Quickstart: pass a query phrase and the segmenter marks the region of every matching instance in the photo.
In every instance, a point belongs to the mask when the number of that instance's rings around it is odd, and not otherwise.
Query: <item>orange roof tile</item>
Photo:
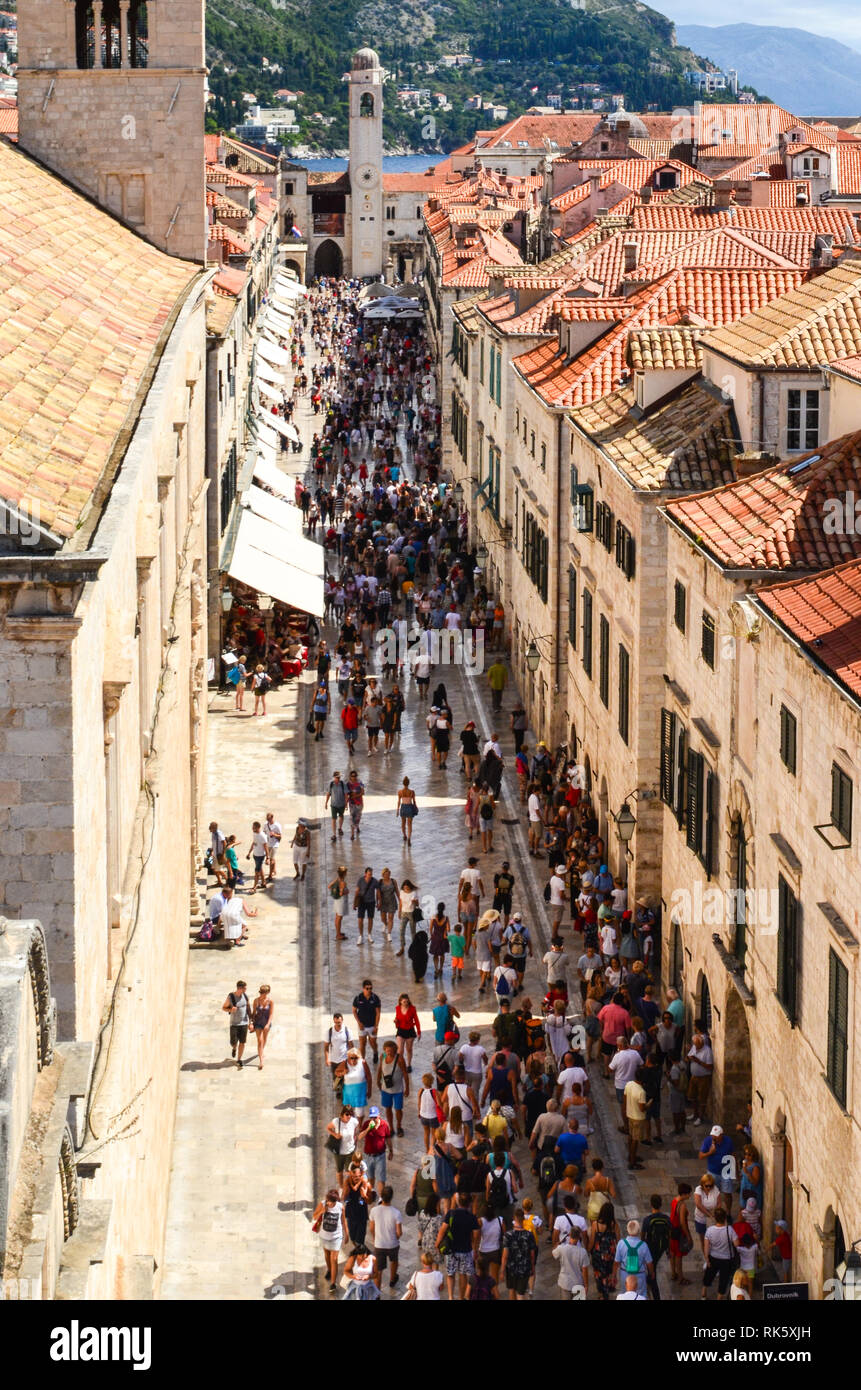
[[[208,229],[208,239],[210,243],[223,243],[227,248],[228,254],[235,255],[250,255],[252,250],[252,242],[238,233],[235,229],[220,223],[212,223]]]
[[[831,361],[828,365],[828,370],[855,380],[861,381],[861,355],[854,355],[849,357],[841,358]]]
[[[836,439],[815,452],[781,464],[729,486],[667,505],[666,514],[723,567],[732,570],[818,571],[861,555],[861,533],[830,534],[824,525],[826,500],[837,498],[842,502],[847,492],[861,493],[861,432]]]
[[[735,361],[763,368],[783,369],[820,367],[834,360],[861,353],[861,262],[848,260],[812,278],[783,297],[763,305],[728,328],[709,333],[704,345]]]
[[[17,135],[19,126],[19,115],[17,107],[4,107],[0,108],[0,135]]]
[[[853,695],[861,698],[861,561],[854,559],[816,576],[760,588],[754,599],[778,624],[800,642],[817,664],[827,669]]]
[[[123,432],[133,426],[141,409],[148,370],[159,358],[171,313],[200,273],[199,267],[162,253],[9,144],[0,141],[0,497],[39,509],[42,523],[64,539],[71,536],[89,511],[97,485]]]
[[[839,194],[861,194],[861,141],[857,145],[842,143],[838,144],[834,152],[837,166],[837,189]]]

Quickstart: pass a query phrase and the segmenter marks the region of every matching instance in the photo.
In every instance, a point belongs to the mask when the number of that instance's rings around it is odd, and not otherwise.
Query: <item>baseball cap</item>
[[[453,1032],[449,1031],[444,1034],[444,1043],[453,1043],[457,1041],[457,1035]]]
[[[370,1118],[379,1117],[380,1112],[378,1106],[371,1106],[369,1109],[368,1114]]]
[[[724,1131],[720,1125],[714,1125],[710,1131],[710,1136],[715,1138],[722,1136]]]
[[[512,916],[512,920],[517,921],[522,921],[522,914],[519,912],[515,912]]]

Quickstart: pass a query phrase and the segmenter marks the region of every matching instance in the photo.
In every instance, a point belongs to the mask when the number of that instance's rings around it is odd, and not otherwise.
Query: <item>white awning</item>
[[[260,357],[255,358],[254,368],[256,376],[266,381],[282,387],[286,386],[286,374]]]
[[[264,334],[260,336],[256,347],[257,355],[272,365],[281,366],[289,366],[291,361],[290,353],[286,351]]]
[[[260,454],[255,463],[253,473],[255,479],[274,491],[279,497],[286,498],[290,496],[290,490],[291,479],[280,470],[265,454]]]
[[[322,550],[314,544],[288,532],[283,528],[246,509],[241,515],[233,555],[228,570],[230,577],[278,600],[318,617],[323,616]],[[319,555],[317,574],[302,566],[311,564],[311,557],[306,554],[305,547]],[[291,559],[283,558],[287,552]]]
[[[295,314],[296,310],[297,301],[289,296],[285,296],[279,288],[272,291],[269,297],[268,303],[281,313],[292,318]]]
[[[293,319],[277,310],[272,306],[267,306],[263,316],[263,322],[264,328],[270,328],[280,335],[286,337],[291,337],[293,330]]]
[[[283,389],[280,390],[265,380],[258,380],[256,383],[258,392],[273,403],[280,405],[283,395]]]
[[[269,427],[267,422],[271,418],[275,418],[264,413],[255,415],[255,425],[257,441],[267,447],[268,449],[277,451],[279,444],[277,433]]]
[[[283,436],[297,443],[300,438],[299,434],[294,425],[279,416],[274,415],[268,412],[257,418],[264,420],[266,425]]]
[[[295,539],[308,540],[303,534],[303,514],[299,507],[252,484],[242,496],[242,504],[250,509],[255,514],[280,526]]]
[[[308,292],[307,288],[294,279],[281,272],[276,272],[273,278],[273,287],[288,294],[297,298],[302,298],[307,297]]]
[[[240,528],[228,573],[230,577],[295,608],[318,617],[323,617],[323,581],[307,574],[286,561],[277,559],[256,548],[242,530],[247,521],[259,520],[247,512],[240,520]]]

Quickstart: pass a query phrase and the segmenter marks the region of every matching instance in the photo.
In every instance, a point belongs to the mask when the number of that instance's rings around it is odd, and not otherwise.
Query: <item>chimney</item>
[[[644,205],[650,203],[652,196],[652,189],[650,185],[646,184],[642,188],[640,192],[641,200]]]
[[[815,239],[811,262],[811,268],[823,270],[832,268],[834,263],[833,254],[833,245],[834,239],[833,234],[818,234]]]
[[[627,241],[623,243],[623,267],[625,275],[630,275],[636,270],[638,262],[638,253],[639,249],[637,241]]]
[[[713,206],[716,211],[727,210],[731,210],[735,199],[735,192],[731,181],[724,179],[714,181],[714,202]]]

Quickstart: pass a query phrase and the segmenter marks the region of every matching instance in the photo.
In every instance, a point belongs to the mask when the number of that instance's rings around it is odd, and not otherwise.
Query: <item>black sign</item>
[[[780,1283],[778,1284],[767,1284],[762,1286],[763,1301],[809,1301],[809,1283]]]

